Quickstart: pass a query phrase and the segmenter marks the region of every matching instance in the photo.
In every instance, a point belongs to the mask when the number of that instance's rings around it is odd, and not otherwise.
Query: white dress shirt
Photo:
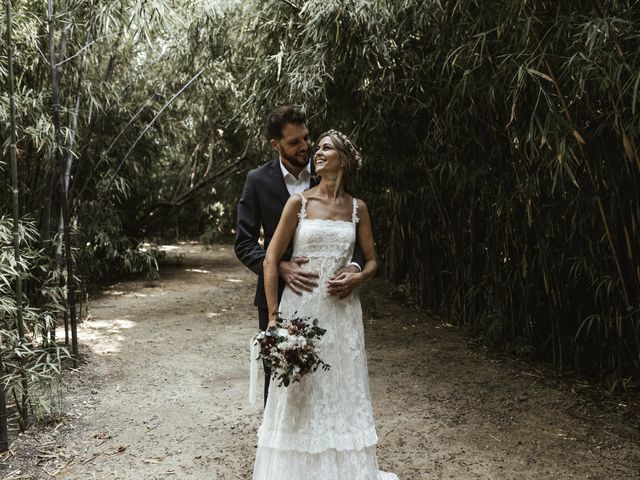
[[[307,190],[310,186],[311,172],[310,163],[302,170],[297,178],[286,169],[281,160],[279,160],[280,165],[287,189],[290,195],[293,195],[301,193]]]

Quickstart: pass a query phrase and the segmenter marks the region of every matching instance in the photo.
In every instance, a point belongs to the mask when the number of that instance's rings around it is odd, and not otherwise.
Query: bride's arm
[[[370,216],[366,205],[362,200],[358,200],[358,215],[360,220],[356,229],[357,242],[360,246],[363,254],[364,264],[361,272],[344,272],[331,279],[327,282],[328,290],[342,299],[347,297],[354,288],[362,284],[366,279],[375,274],[377,267],[377,263],[372,230]]]
[[[269,315],[269,320],[268,327],[276,325],[278,307],[278,263],[285,252],[295,232],[298,222],[298,215],[301,205],[301,198],[297,195],[293,195],[286,203],[281,216],[280,220],[266,252],[263,264],[264,283]]]
[[[377,269],[377,261],[372,230],[371,221],[367,206],[362,200],[358,200],[358,215],[360,219],[356,231],[358,243],[361,247],[364,259],[364,267],[360,273],[361,279],[361,283],[370,277],[374,275]]]

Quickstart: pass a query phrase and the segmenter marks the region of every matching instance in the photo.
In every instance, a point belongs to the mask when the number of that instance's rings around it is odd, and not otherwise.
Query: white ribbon
[[[257,392],[258,377],[259,351],[260,348],[258,342],[255,337],[251,339],[250,350],[250,373],[249,396],[249,404],[253,406],[256,402]]]

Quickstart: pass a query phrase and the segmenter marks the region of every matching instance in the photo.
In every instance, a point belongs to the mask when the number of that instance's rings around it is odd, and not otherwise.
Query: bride
[[[342,299],[328,294],[327,289],[346,283],[360,284],[373,275],[377,267],[370,217],[365,203],[353,197],[346,192],[361,161],[360,155],[350,140],[337,130],[331,130],[321,136],[314,159],[316,173],[321,179],[317,186],[288,200],[264,260],[264,275],[270,326],[275,325],[279,314],[284,318],[305,317],[317,319],[326,332],[319,343],[319,356],[332,367],[327,371],[320,370],[287,387],[271,385],[261,426],[258,432],[258,447],[253,476],[255,480],[397,480],[396,475],[379,471],[375,452],[377,440],[370,395],[364,341],[361,306],[357,291]],[[305,267],[319,274],[319,288],[297,295],[287,287],[278,305],[278,263],[292,239],[294,244],[293,257],[306,256],[309,260]],[[362,271],[357,273],[346,272],[331,280],[332,275],[351,259],[356,240],[362,248],[365,262]]]

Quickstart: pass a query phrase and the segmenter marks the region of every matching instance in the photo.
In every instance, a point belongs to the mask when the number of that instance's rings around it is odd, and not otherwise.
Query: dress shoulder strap
[[[357,224],[359,221],[360,220],[357,214],[357,210],[358,206],[357,200],[354,196],[353,200],[352,215],[352,222],[353,224]]]
[[[307,213],[306,208],[307,200],[302,193],[297,194],[300,196],[301,200],[301,206],[299,214],[298,212],[298,217],[301,219],[306,219],[307,217]]]

